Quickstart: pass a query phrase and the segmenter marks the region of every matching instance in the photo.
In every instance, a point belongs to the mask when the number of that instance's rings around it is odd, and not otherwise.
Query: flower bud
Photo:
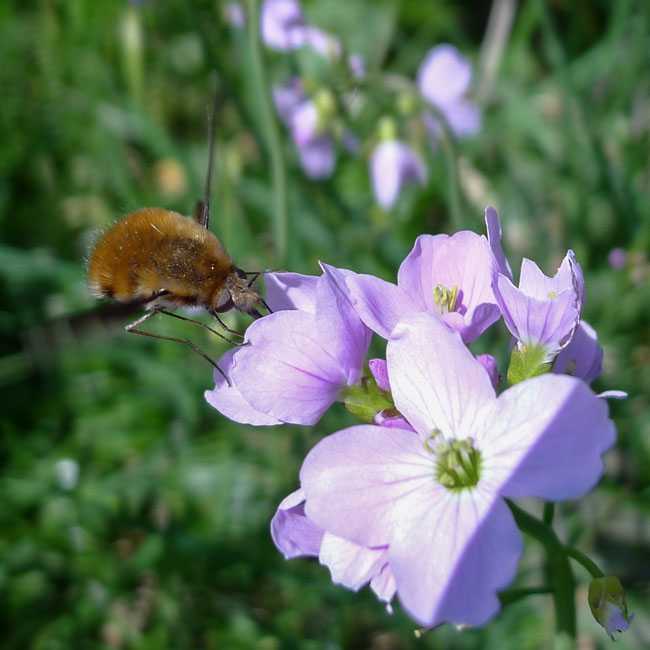
[[[615,640],[613,632],[622,632],[628,629],[634,614],[628,614],[624,591],[619,579],[615,576],[610,575],[594,579],[589,585],[588,600],[592,614],[598,623],[605,628],[611,640]]]

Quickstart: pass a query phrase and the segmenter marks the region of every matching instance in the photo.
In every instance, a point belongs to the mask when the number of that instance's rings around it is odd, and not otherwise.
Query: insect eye
[[[247,279],[247,275],[246,272],[241,269],[237,269],[236,272],[239,278],[243,279]]]

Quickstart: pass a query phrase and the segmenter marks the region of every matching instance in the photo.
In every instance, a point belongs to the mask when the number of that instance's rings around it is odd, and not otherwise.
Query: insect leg
[[[200,355],[218,370],[227,382],[228,386],[232,385],[230,381],[224,372],[217,364],[214,360],[210,358],[207,354],[186,338],[177,338],[153,333],[138,329],[137,327],[158,313],[165,313],[173,316],[175,315],[161,310],[155,309],[148,312],[138,319],[125,327],[127,332],[146,336],[159,339],[183,343],[187,345]]]
[[[219,323],[224,330],[229,333],[239,336],[243,338],[244,336],[243,334],[228,327],[221,319],[217,313],[216,310],[210,309],[209,312]],[[233,342],[234,345],[242,345],[242,343],[237,343]]]
[[[196,320],[191,319],[187,317],[179,315],[161,308],[155,310],[161,314],[165,314],[177,319],[195,324],[205,329],[218,336],[232,345],[240,347],[244,343],[231,340],[218,331],[212,328],[206,324]],[[214,315],[227,333],[235,334],[243,338],[243,334],[235,331],[227,327],[215,313]]]

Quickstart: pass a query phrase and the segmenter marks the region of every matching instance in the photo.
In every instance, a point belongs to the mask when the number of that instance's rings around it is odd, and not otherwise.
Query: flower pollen
[[[442,315],[451,312],[455,310],[458,293],[458,285],[453,285],[450,290],[441,284],[437,284],[433,290],[434,302],[437,315]]]

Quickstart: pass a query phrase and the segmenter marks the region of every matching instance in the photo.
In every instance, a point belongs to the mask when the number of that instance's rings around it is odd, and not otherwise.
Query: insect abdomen
[[[215,236],[195,221],[177,213],[155,208],[144,208],[129,215],[112,226],[99,241],[92,252],[88,265],[88,288],[96,297],[107,297],[126,302],[151,297],[163,290],[170,295],[170,301],[179,304],[196,304],[201,302],[203,294],[210,294],[216,286],[221,283],[232,267],[232,260]]]

